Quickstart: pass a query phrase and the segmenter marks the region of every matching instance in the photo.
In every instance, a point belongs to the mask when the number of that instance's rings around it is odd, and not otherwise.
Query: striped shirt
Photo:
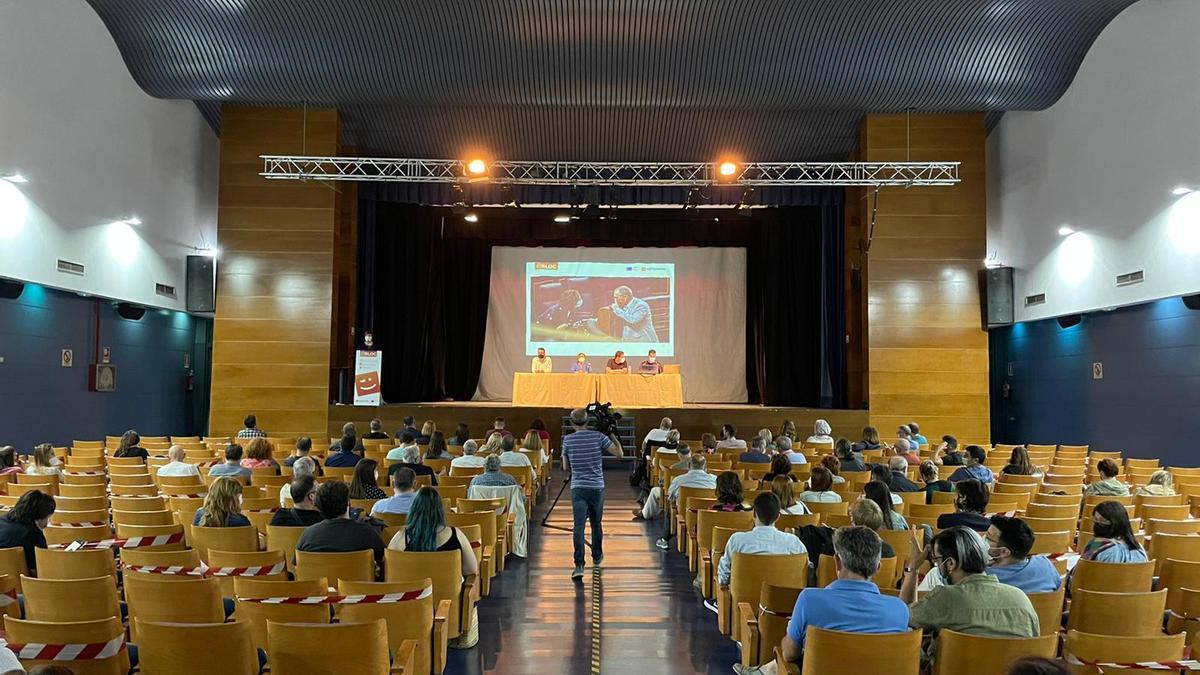
[[[564,437],[562,443],[562,450],[572,474],[571,489],[580,488],[604,489],[602,461],[603,452],[612,447],[612,441],[606,436],[597,431],[585,429],[576,431]]]

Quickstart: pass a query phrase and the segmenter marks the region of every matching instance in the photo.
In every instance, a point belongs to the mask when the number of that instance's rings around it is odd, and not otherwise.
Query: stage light
[[[23,184],[28,182],[28,179],[18,172],[14,172],[0,177],[1,179],[14,184]]]
[[[1083,318],[1082,315],[1076,314],[1071,315],[1065,315],[1057,318],[1057,322],[1063,330],[1080,324]]]
[[[737,215],[741,217],[751,217],[752,213],[750,203],[755,188],[747,186],[743,190],[738,204],[736,208]]]
[[[569,215],[564,214],[560,214],[555,216],[553,220],[556,223],[565,224],[570,222],[571,218]]]
[[[728,182],[736,180],[741,168],[737,162],[728,159],[720,161],[716,164],[716,173],[718,181]]]
[[[1195,191],[1191,188],[1183,185],[1175,187],[1172,191],[1172,195],[1177,196],[1181,196],[1189,194]]]
[[[702,192],[699,187],[694,187],[689,190],[684,206],[683,206],[684,210],[689,210],[697,208],[700,204],[703,198]]]
[[[513,188],[511,185],[500,185],[500,200],[504,207],[516,208],[520,206],[516,200]]]
[[[487,164],[482,158],[475,158],[470,160],[469,160],[466,166],[468,174],[475,176],[481,176],[487,173]]]
[[[1058,230],[1058,235],[1065,237],[1075,233],[1076,231],[1072,228],[1067,225],[1062,225]]]
[[[471,223],[477,223],[479,220],[479,216],[474,213],[469,213],[464,216],[464,221]]]

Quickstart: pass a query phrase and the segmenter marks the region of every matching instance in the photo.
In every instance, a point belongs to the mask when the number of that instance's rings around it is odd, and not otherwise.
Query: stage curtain
[[[386,402],[469,400],[477,388],[483,352],[492,246],[744,246],[747,250],[746,379],[749,402],[783,406],[845,407],[845,370],[842,189],[796,188],[770,195],[775,203],[797,204],[753,211],[753,218],[736,217],[729,211],[656,210],[650,224],[635,213],[610,222],[587,217],[565,226],[552,222],[544,208],[488,210],[486,222],[466,223],[448,208],[399,203],[405,199],[434,198],[420,186],[364,183],[360,188],[360,260],[360,293],[356,332],[360,347],[362,331],[373,330],[376,346],[384,351],[383,391]]]

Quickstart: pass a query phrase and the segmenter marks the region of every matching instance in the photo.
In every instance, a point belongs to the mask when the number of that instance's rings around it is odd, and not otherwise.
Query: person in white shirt
[[[830,424],[825,419],[817,419],[814,425],[814,434],[807,439],[806,443],[810,444],[829,445],[833,444],[834,440],[831,435],[832,431]]]
[[[173,476],[177,477],[190,476],[200,476],[198,467],[185,461],[186,453],[185,449],[178,445],[172,445],[168,451],[169,463],[160,467],[157,473],[158,476]]]
[[[297,479],[303,476],[313,476],[315,479],[316,463],[314,459],[308,456],[304,456],[297,459],[292,465],[293,473],[293,482]],[[286,507],[287,498],[291,496],[291,483],[282,485],[279,495],[280,507]]]
[[[773,492],[763,492],[756,497],[753,504],[754,522],[754,529],[748,532],[737,532],[730,537],[718,566],[718,581],[721,587],[728,587],[731,578],[733,553],[769,555],[791,555],[807,553],[807,549],[796,535],[776,529],[774,525],[781,511],[779,498]]]
[[[468,439],[463,445],[463,455],[455,458],[451,461],[451,467],[483,467],[485,463],[485,458],[477,455],[478,445],[474,439]]]
[[[389,450],[386,456],[386,460],[394,462],[398,461],[402,462],[407,460],[403,459],[411,449],[419,452],[419,448],[416,442],[416,438],[410,431],[404,431],[400,437],[400,445]]]
[[[786,436],[782,436],[777,439],[777,443],[780,453],[786,457],[793,465],[807,464],[807,459],[805,455],[797,451],[793,451],[791,438]]]
[[[537,355],[532,359],[531,372],[536,373],[549,373],[553,372],[552,359],[546,356],[546,352],[544,348],[539,347],[537,350]]]
[[[532,464],[528,457],[515,449],[515,443],[513,437],[507,437],[502,440],[501,447],[502,451],[499,455],[501,466],[514,467],[530,467],[532,471]]]
[[[650,442],[654,442],[656,446],[661,446],[667,439],[668,432],[672,429],[673,421],[668,417],[663,417],[658,427],[647,432],[641,445],[644,454],[649,454],[651,450]]]
[[[736,438],[737,429],[735,425],[731,424],[725,424],[722,428],[722,438],[717,444],[717,449],[727,448],[738,449],[745,449],[747,446],[746,441]]]
[[[803,502],[830,503],[839,503],[843,501],[842,496],[832,490],[832,473],[822,465],[815,465],[812,470],[810,480],[810,488],[802,493],[798,498]]]
[[[689,455],[688,464],[688,472],[672,479],[667,491],[667,497],[674,504],[677,500],[680,487],[700,487],[716,489],[716,477],[708,473],[706,469],[707,461],[703,454]],[[655,518],[662,511],[661,502],[664,493],[661,488],[655,487],[650,492],[642,508],[632,510],[636,520]]]

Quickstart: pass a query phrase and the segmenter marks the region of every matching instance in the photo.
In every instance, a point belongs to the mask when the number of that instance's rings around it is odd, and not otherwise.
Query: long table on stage
[[[513,381],[513,406],[574,408],[584,406],[594,401],[609,402],[620,408],[663,408],[683,406],[682,379],[680,373],[665,373],[656,375],[624,374],[519,373],[515,373]]]

